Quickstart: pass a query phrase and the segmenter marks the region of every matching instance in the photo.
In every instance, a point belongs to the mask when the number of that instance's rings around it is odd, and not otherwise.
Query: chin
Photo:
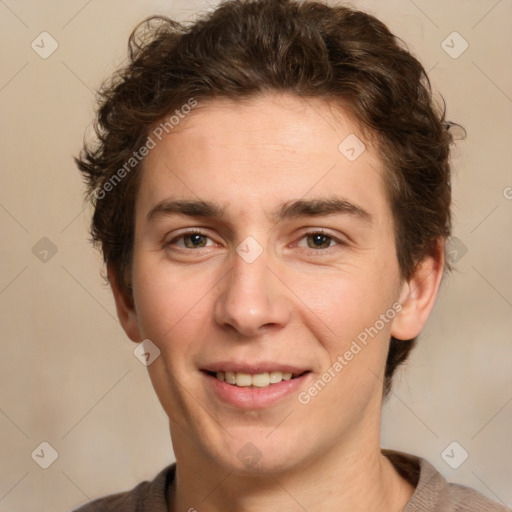
[[[221,447],[213,450],[212,456],[217,464],[223,466],[226,470],[247,475],[264,475],[268,473],[276,474],[299,468],[303,463],[302,457],[298,452],[298,447],[306,448],[306,444],[301,438],[295,439],[284,432],[279,433],[277,428],[275,432],[268,428],[262,429],[241,428],[231,436],[227,435]]]

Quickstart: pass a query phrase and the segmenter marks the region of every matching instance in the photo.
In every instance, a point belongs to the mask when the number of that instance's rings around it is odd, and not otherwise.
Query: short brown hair
[[[125,164],[146,142],[151,126],[194,98],[198,101],[221,97],[239,101],[269,92],[288,92],[306,98],[324,98],[342,103],[377,142],[386,170],[384,179],[395,225],[395,242],[398,262],[403,277],[408,280],[420,260],[435,248],[438,241],[449,237],[451,229],[451,201],[449,148],[452,138],[445,119],[445,110],[434,101],[430,82],[423,67],[383,23],[369,14],[343,6],[328,6],[318,1],[274,0],[231,0],[222,3],[212,12],[186,26],[163,16],[149,18],[136,27],[129,39],[129,61],[100,91],[96,126],[97,142],[85,145],[77,163],[88,184],[88,195],[95,203],[91,231],[93,241],[101,247],[105,261],[113,270],[123,290],[131,297],[130,271],[133,246],[135,201],[142,164],[133,160],[133,170]],[[388,395],[394,370],[406,359],[416,340],[400,341],[392,337],[385,372],[384,395]],[[113,183],[113,179],[124,166],[122,178]]]

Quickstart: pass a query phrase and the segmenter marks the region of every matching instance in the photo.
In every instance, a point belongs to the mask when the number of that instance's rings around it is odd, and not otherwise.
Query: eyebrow
[[[322,216],[346,214],[359,218],[369,224],[373,223],[371,214],[360,206],[340,197],[329,197],[307,200],[301,199],[288,201],[275,208],[271,213],[271,217],[276,221],[307,216]],[[217,220],[222,220],[225,216],[226,212],[225,208],[215,202],[210,201],[183,199],[165,199],[154,206],[148,213],[146,219],[150,222],[160,217],[165,217],[175,215],[180,215]]]

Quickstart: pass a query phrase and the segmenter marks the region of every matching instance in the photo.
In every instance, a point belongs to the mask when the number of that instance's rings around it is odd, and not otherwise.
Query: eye
[[[215,245],[213,242],[208,245],[207,241],[212,239],[207,234],[198,229],[192,231],[184,232],[164,244],[166,248],[173,246],[186,250],[189,249],[201,249]],[[339,239],[326,233],[321,229],[304,233],[299,241],[306,240],[306,245],[298,242],[297,246],[312,250],[317,252],[322,249],[326,252],[325,250],[330,249],[336,245],[346,245],[346,243]]]
[[[210,238],[205,234],[199,230],[195,230],[180,234],[180,235],[165,243],[166,247],[170,246],[175,245],[183,249],[194,249],[207,247],[206,240]],[[183,240],[182,244],[178,243]]]
[[[322,249],[328,249],[332,247],[332,241],[337,245],[346,245],[344,242],[332,236],[327,234],[322,230],[318,230],[316,231],[311,231],[303,234],[301,240],[306,239],[307,248],[315,250]],[[304,247],[304,245],[298,244],[299,247]]]

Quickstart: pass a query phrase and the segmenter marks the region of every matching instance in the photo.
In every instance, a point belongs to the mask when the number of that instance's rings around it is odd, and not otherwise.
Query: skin
[[[443,272],[443,246],[423,260],[409,281],[402,280],[394,243],[393,220],[382,180],[384,169],[379,155],[348,113],[321,99],[302,99],[289,94],[269,94],[237,104],[224,98],[202,103],[147,155],[136,201],[135,233],[132,278],[134,306],[122,292],[110,267],[109,274],[120,320],[129,338],[136,342],[149,338],[162,353],[148,368],[153,385],[168,416],[177,465],[177,477],[169,492],[170,511],[231,511],[402,511],[414,491],[380,452],[380,427],[384,370],[390,336],[409,340],[420,333],[433,306]],[[228,405],[216,397],[200,369],[213,362],[272,360],[311,370],[301,390],[305,390],[346,352],[357,335],[372,325],[398,300],[403,308],[308,405],[300,404],[295,393],[268,408],[249,410]],[[369,212],[372,222],[348,213],[274,220],[270,213],[284,201],[330,197],[337,195]],[[226,208],[224,220],[175,215],[158,215],[148,220],[148,213],[160,202],[169,198],[215,201]],[[353,133],[366,143],[366,150],[352,163],[338,151],[339,143]],[[252,264],[241,258],[235,249],[251,235],[264,251]],[[262,458],[249,468],[236,455],[250,441]],[[182,236],[186,230],[202,229],[205,237]],[[327,237],[315,245],[313,235],[323,228]]]

